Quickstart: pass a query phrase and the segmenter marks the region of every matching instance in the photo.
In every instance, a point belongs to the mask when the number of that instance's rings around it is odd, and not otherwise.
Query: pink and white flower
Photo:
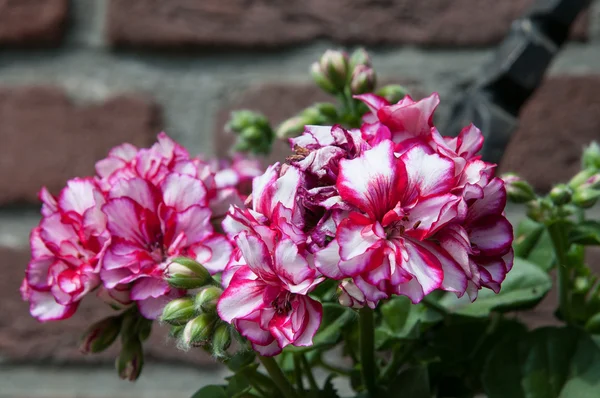
[[[217,309],[221,319],[234,325],[242,335],[249,339],[254,349],[262,355],[268,356],[277,355],[286,345],[309,346],[319,327],[322,315],[321,304],[307,295],[312,288],[322,280],[315,269],[310,264],[305,251],[290,238],[281,233],[259,235],[249,231],[242,231],[235,239],[245,263],[237,268],[218,303]]]
[[[119,179],[111,188],[108,194],[107,202],[102,209],[107,218],[107,228],[111,235],[111,241],[102,260],[101,277],[106,287],[110,289],[122,284],[132,284],[131,299],[137,302],[142,315],[150,319],[155,319],[169,300],[180,296],[183,292],[172,289],[164,279],[165,272],[173,257],[184,256],[192,258],[199,262],[213,274],[222,271],[229,260],[232,249],[228,239],[221,235],[214,233],[210,220],[212,214],[207,202],[206,189],[202,181],[189,175],[170,172],[156,185],[142,178]]]
[[[28,266],[21,290],[24,300],[30,301],[30,313],[40,321],[60,320],[72,316],[82,298],[99,285],[99,259],[106,248],[109,238],[106,228],[106,219],[100,208],[105,202],[104,195],[93,179],[72,179],[56,198],[44,188],[39,195],[43,203],[42,210],[43,217],[39,225],[32,231],[30,239],[32,258]]]
[[[450,159],[443,158],[424,145],[415,145],[399,157],[395,156],[393,143],[387,140],[364,152],[357,159],[341,160],[337,188],[342,199],[357,209],[338,225],[336,239],[326,248],[316,254],[316,265],[323,274],[336,279],[351,277],[367,299],[374,302],[394,294],[406,295],[414,302],[418,302],[427,294],[439,288],[462,295],[467,287],[466,275],[458,264],[440,246],[430,239],[436,232],[448,224],[465,218],[466,206],[459,196],[451,193],[456,183],[454,164]]]

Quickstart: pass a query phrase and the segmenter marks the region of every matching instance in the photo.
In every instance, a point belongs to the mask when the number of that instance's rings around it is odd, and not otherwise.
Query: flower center
[[[167,250],[164,244],[164,238],[162,234],[157,234],[152,242],[148,243],[146,246],[147,250],[151,253],[152,257],[156,259],[158,263],[166,261],[167,257]]]
[[[393,222],[385,228],[386,233],[386,237],[389,239],[397,238],[405,234],[408,229],[417,229],[421,223],[420,219],[413,222],[409,219],[408,215],[404,215],[400,220]]]
[[[275,310],[278,315],[286,315],[292,310],[291,299],[293,298],[293,294],[287,291],[281,293],[272,301],[271,305]]]

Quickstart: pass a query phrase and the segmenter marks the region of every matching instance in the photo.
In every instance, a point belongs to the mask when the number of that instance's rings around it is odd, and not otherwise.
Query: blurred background
[[[0,0],[0,272],[0,398],[188,397],[200,386],[220,379],[225,375],[203,352],[180,352],[167,339],[165,331],[157,326],[149,343],[147,365],[137,385],[120,381],[111,365],[115,350],[84,358],[77,350],[79,335],[88,325],[111,311],[90,299],[70,321],[41,325],[31,318],[17,291],[28,259],[28,232],[39,221],[37,192],[42,185],[57,193],[68,178],[93,174],[93,164],[121,141],[148,147],[162,129],[195,153],[226,155],[232,139],[222,130],[231,109],[247,108],[265,113],[275,125],[317,100],[328,99],[311,83],[308,68],[328,48],[364,46],[370,53],[381,83],[403,83],[418,99],[437,90],[442,98],[437,120],[442,126],[463,88],[475,78],[511,25],[534,1],[530,0],[83,0]],[[574,25],[569,43],[553,62],[546,80],[521,111],[520,124],[501,162],[500,171],[517,171],[542,190],[578,171],[581,148],[593,139],[600,140],[600,1],[595,0]]]

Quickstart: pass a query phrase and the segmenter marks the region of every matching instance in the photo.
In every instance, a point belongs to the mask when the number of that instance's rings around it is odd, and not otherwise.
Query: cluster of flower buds
[[[311,75],[318,86],[326,92],[335,95],[342,93],[349,88],[352,94],[361,94],[374,91],[376,83],[376,76],[371,64],[370,57],[364,49],[358,49],[349,57],[347,53],[343,51],[329,50],[325,52],[319,61],[314,63],[311,67]]]
[[[595,141],[585,149],[582,158],[582,164],[583,170],[573,177],[567,185],[573,191],[572,199],[572,203],[577,206],[585,209],[594,206],[600,198],[600,146]]]
[[[307,108],[298,115],[286,120],[277,127],[276,134],[278,138],[285,139],[295,137],[302,133],[306,125],[336,124],[339,120],[339,114],[337,108],[332,103],[317,103],[312,106]]]
[[[149,336],[152,328],[152,322],[144,318],[133,308],[115,316],[108,317],[92,325],[83,335],[80,346],[80,351],[85,354],[96,353],[102,352],[111,346],[120,335],[121,337],[121,351],[115,362],[115,366],[120,377],[125,380],[134,381],[138,378],[142,370],[144,359],[142,344]]]
[[[227,130],[236,134],[238,138],[234,148],[238,152],[251,152],[257,154],[269,154],[274,137],[274,133],[267,118],[264,115],[248,110],[233,111],[226,127]]]
[[[226,352],[232,341],[233,330],[228,324],[221,321],[216,312],[217,303],[224,290],[214,284],[203,287],[194,296],[188,295],[169,302],[164,308],[161,320],[171,325],[171,335],[176,338],[179,347],[186,350],[192,347],[203,347],[208,350],[217,358],[223,358],[227,356]]]

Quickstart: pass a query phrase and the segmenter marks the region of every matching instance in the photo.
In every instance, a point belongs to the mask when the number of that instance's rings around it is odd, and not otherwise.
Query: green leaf
[[[255,358],[255,353],[252,351],[239,351],[232,356],[224,362],[228,368],[234,372],[237,372],[243,368],[253,363]]]
[[[377,327],[375,334],[376,346],[378,349],[383,348],[393,341],[418,339],[421,334],[421,326],[424,324],[432,324],[442,320],[442,316],[436,312],[430,310],[422,304],[414,305],[406,296],[396,296],[380,306],[383,320],[381,325]]]
[[[600,222],[594,221],[585,221],[576,225],[571,229],[569,238],[571,243],[585,245],[600,245]]]
[[[551,288],[552,281],[548,274],[535,265],[523,259],[515,258],[513,267],[502,284],[501,291],[497,294],[488,289],[481,289],[477,298],[472,304],[466,294],[460,300],[453,294],[447,294],[438,302],[451,312],[465,316],[484,317],[488,316],[491,311],[505,312],[517,309],[530,308],[539,302]]]
[[[432,395],[430,390],[428,370],[423,366],[412,368],[406,370],[399,374],[390,385],[389,390],[390,396],[417,398],[430,398]]]
[[[195,393],[191,398],[229,398],[225,391],[225,389],[221,386],[214,385],[210,385],[202,388]]]
[[[513,247],[515,256],[527,258],[540,239],[545,228],[544,224],[539,223],[528,218],[524,218],[518,225],[515,232],[515,237],[513,243]]]
[[[546,271],[550,270],[554,264],[555,256],[550,236],[545,225],[526,218],[520,222],[515,232],[515,237],[513,246],[515,257],[523,258],[536,265]]]
[[[483,370],[482,378],[485,391],[489,398],[590,398],[597,397],[600,390],[600,349],[589,336],[574,328],[558,328],[548,327],[508,338],[494,348]]]

